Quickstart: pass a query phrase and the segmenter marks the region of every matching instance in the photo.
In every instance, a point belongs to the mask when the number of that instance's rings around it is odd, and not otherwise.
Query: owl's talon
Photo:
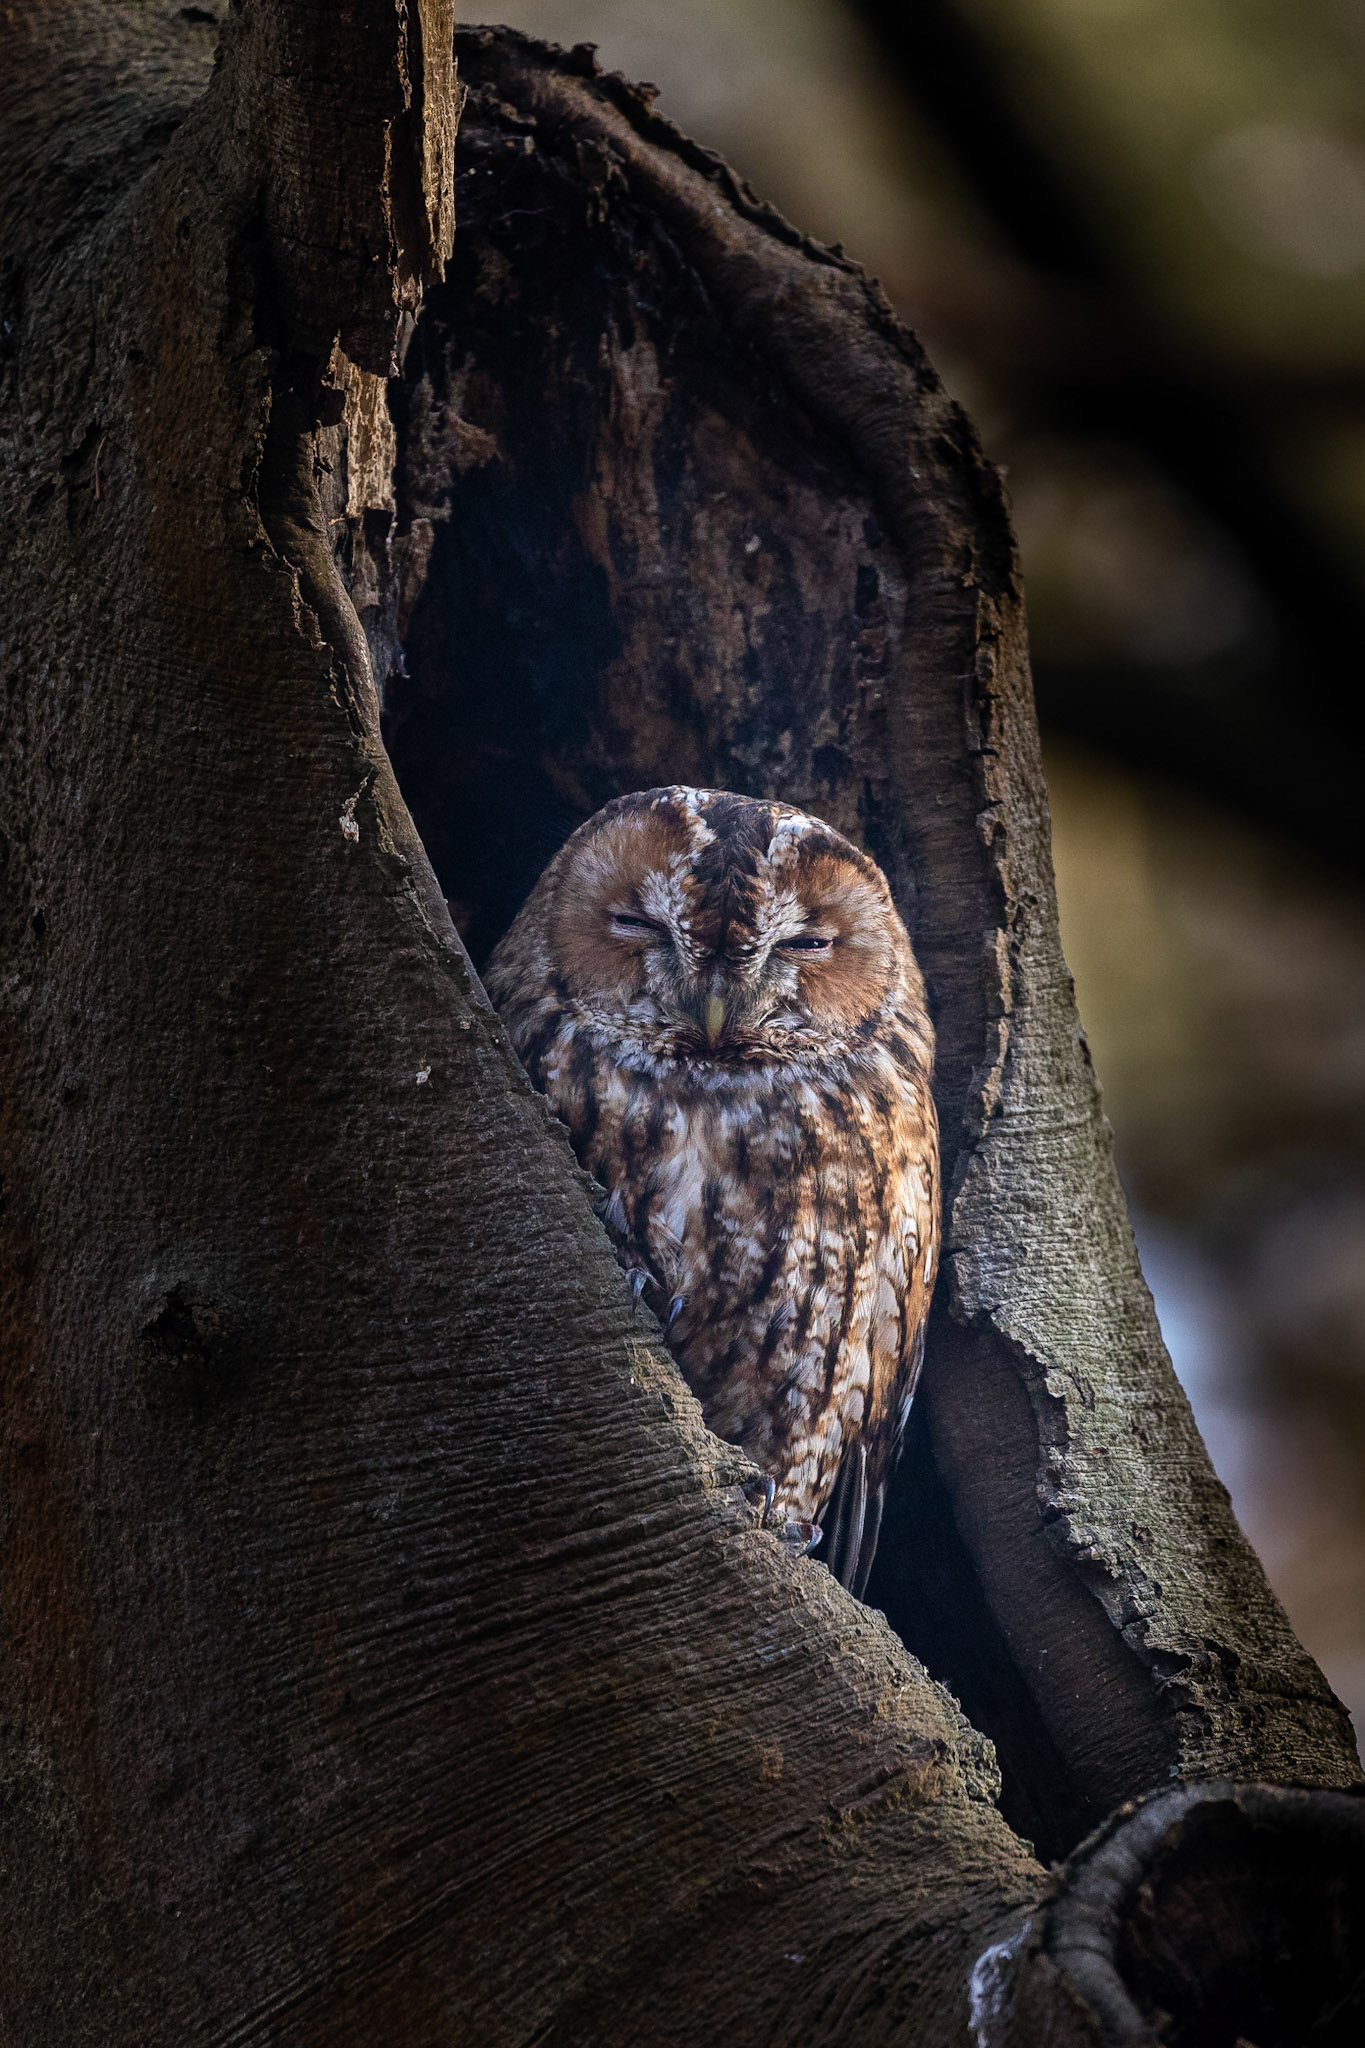
[[[671,1329],[683,1310],[685,1304],[683,1295],[676,1295],[670,1303],[666,1324],[666,1329]]]
[[[820,1541],[823,1533],[819,1524],[803,1518],[792,1517],[788,1519],[779,1533],[780,1540],[791,1552],[796,1559],[809,1554]]]
[[[758,1515],[760,1528],[767,1526],[776,1490],[776,1482],[771,1476],[761,1480],[747,1483],[743,1490],[746,1498]]]
[[[628,1270],[627,1276],[631,1287],[633,1305],[638,1307],[641,1296],[645,1289],[650,1283],[651,1275],[646,1269],[637,1267]]]

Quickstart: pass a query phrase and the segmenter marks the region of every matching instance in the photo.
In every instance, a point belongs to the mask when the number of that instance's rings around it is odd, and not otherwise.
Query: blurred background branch
[[[1357,0],[852,0],[519,0],[514,25],[561,43],[596,42],[604,65],[660,85],[660,110],[722,154],[805,230],[846,248],[881,280],[1006,470],[1024,561],[1053,806],[1063,932],[1164,1330],[1218,1467],[1300,1635],[1365,1726],[1365,931],[1359,744],[1352,719],[1365,629],[1365,7]]]

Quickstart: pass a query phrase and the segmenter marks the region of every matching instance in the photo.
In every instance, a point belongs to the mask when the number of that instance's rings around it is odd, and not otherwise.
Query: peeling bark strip
[[[873,853],[892,879],[936,1003],[945,1172],[953,1175],[948,1257],[919,1412],[869,1596],[998,1743],[1011,1819],[1050,1856],[1063,1853],[1118,1802],[1171,1777],[1226,1773],[1343,1786],[1359,1775],[1346,1716],[1294,1639],[1231,1515],[1164,1354],[1132,1242],[1057,936],[1043,789],[1012,543],[997,478],[915,343],[854,265],[804,239],[650,110],[648,94],[598,74],[589,51],[553,54],[505,32],[459,35],[460,72],[473,91],[461,133],[460,233],[448,282],[429,296],[399,387],[399,520],[353,539],[352,579],[387,686],[389,748],[427,849],[481,959],[571,826],[617,792],[680,780],[775,796],[820,813]]]
[[[244,148],[241,162],[224,161],[254,192],[273,300],[286,353],[324,356],[339,333],[344,351],[363,369],[385,374],[394,351],[397,311],[415,313],[424,288],[441,276],[453,233],[454,143],[459,104],[452,58],[453,0],[295,0],[291,6],[247,5],[223,47],[223,92],[236,106]]]

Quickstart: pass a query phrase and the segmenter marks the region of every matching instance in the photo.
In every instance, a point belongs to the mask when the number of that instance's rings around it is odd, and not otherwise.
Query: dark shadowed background
[[[1353,730],[1365,621],[1365,0],[792,0],[518,0],[513,25],[560,43],[595,42],[604,65],[659,85],[661,110],[726,158],[805,230],[846,248],[880,279],[1007,472],[1024,559],[1053,811],[1063,933],[1162,1325],[1221,1477],[1300,1635],[1365,1728],[1365,902],[1360,749]]]

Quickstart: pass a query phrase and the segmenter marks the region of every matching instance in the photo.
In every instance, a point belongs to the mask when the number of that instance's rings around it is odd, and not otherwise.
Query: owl
[[[484,979],[528,1074],[566,1126],[579,1161],[606,1191],[601,1213],[635,1292],[653,1309],[712,1430],[744,1448],[763,1476],[755,1505],[797,1552],[815,1546],[844,1585],[861,1595],[875,1548],[882,1505],[919,1371],[935,1261],[939,1177],[931,1026],[914,950],[877,864],[823,822],[781,803],[677,786],[620,797],[580,827],[550,863],[489,962]]]

